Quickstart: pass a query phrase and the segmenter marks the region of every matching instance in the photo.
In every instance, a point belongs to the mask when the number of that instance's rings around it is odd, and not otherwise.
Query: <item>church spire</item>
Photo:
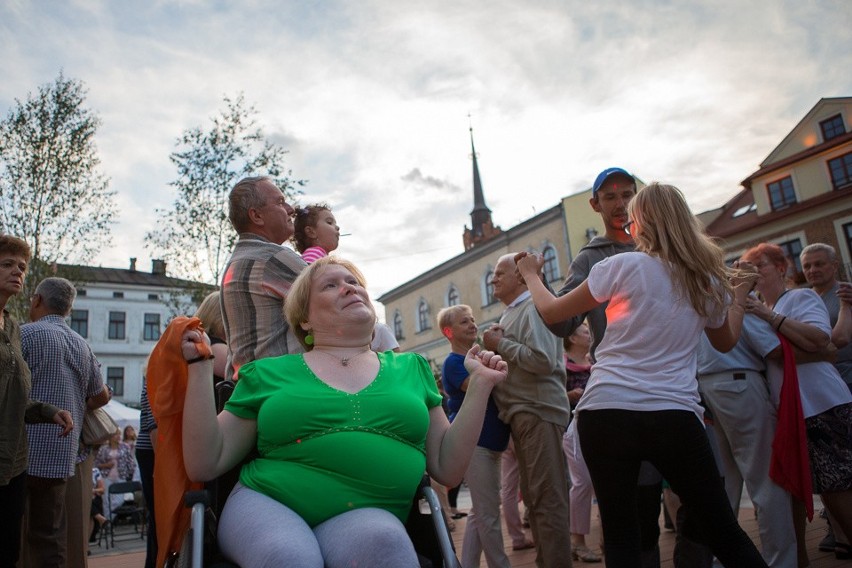
[[[469,127],[473,167],[473,188],[474,206],[470,213],[471,219],[471,229],[465,228],[463,238],[465,250],[469,250],[478,244],[488,240],[502,232],[500,228],[493,225],[491,211],[486,205],[478,165],[477,155],[475,148],[471,123]]]

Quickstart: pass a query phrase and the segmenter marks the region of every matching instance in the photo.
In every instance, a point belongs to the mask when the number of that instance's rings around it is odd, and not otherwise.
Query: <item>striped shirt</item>
[[[283,313],[284,300],[299,272],[307,265],[292,249],[275,244],[260,236],[250,233],[241,233],[224,273],[220,299],[229,353],[225,379],[233,379],[243,364],[266,357],[303,352],[302,348],[285,319]]]
[[[86,341],[69,327],[61,315],[47,315],[33,323],[22,325],[21,330],[22,353],[31,371],[32,377],[31,398],[47,402],[70,412],[74,422],[74,428],[71,434],[65,437],[58,437],[56,425],[27,424],[29,451],[28,475],[45,478],[66,478],[74,475],[87,398],[100,394],[104,387],[99,363]]]
[[[151,432],[158,427],[153,416],[150,405],[147,392],[147,378],[143,376],[143,386],[140,398],[140,405],[141,409],[140,416],[140,427],[136,444],[136,450],[154,450],[151,438]]]
[[[309,247],[302,252],[301,257],[307,264],[311,264],[317,260],[324,257],[328,256],[327,251],[323,247],[317,246]]]

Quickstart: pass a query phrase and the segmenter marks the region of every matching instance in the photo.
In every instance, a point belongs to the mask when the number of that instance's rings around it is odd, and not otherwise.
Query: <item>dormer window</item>
[[[846,132],[842,116],[838,114],[820,122],[820,127],[822,132],[823,138],[825,142],[842,135],[846,133]]]

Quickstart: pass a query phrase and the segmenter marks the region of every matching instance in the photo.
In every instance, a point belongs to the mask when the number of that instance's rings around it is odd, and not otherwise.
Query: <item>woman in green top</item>
[[[365,288],[364,277],[352,263],[328,256],[305,268],[293,285],[284,307],[287,319],[307,353],[264,359],[243,366],[232,398],[217,419],[213,412],[213,394],[209,378],[213,364],[205,359],[189,365],[189,379],[184,416],[185,462],[190,477],[199,481],[212,479],[231,468],[257,446],[260,455],[242,468],[240,481],[226,504],[219,527],[219,544],[225,555],[245,568],[259,566],[341,567],[345,566],[400,567],[420,565],[402,525],[424,469],[443,485],[454,485],[460,482],[477,441],[491,388],[506,377],[507,365],[496,354],[474,347],[465,358],[471,377],[465,402],[452,426],[447,421],[429,364],[414,353],[375,353],[368,349],[376,317]],[[182,341],[183,356],[189,361],[199,358],[198,343],[207,339],[196,331],[187,331]]]

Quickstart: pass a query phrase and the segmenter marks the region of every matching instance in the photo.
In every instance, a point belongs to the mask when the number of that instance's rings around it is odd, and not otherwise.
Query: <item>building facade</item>
[[[147,358],[169,321],[177,314],[191,315],[195,310],[197,292],[207,288],[197,283],[167,276],[165,261],[153,260],[151,273],[137,270],[135,259],[131,259],[130,269],[123,269],[65,265],[62,270],[75,282],[77,293],[68,324],[87,340],[102,366],[101,370],[105,381],[113,390],[115,399],[138,408]]]
[[[564,279],[569,255],[565,218],[561,203],[505,231],[493,224],[490,209],[486,206],[474,150],[473,157],[473,196],[474,206],[471,212],[471,226],[463,228],[462,243],[464,252],[376,298],[384,304],[387,322],[393,330],[402,350],[417,352],[427,357],[436,373],[450,349],[449,343],[442,335],[436,323],[437,314],[444,307],[460,304],[469,305],[481,330],[499,319],[505,307],[494,298],[491,282],[493,271],[499,257],[510,252],[537,251],[546,257],[545,274],[549,282],[559,284]]]
[[[790,276],[799,283],[803,282],[798,254],[806,245],[819,242],[829,244],[837,250],[844,268],[845,278],[852,277],[849,268],[852,263],[852,127],[852,97],[821,99],[743,183],[743,189],[719,210],[707,215],[707,232],[722,239],[730,260],[736,259],[748,248],[761,242],[770,242],[780,245],[788,254],[791,265]]]

